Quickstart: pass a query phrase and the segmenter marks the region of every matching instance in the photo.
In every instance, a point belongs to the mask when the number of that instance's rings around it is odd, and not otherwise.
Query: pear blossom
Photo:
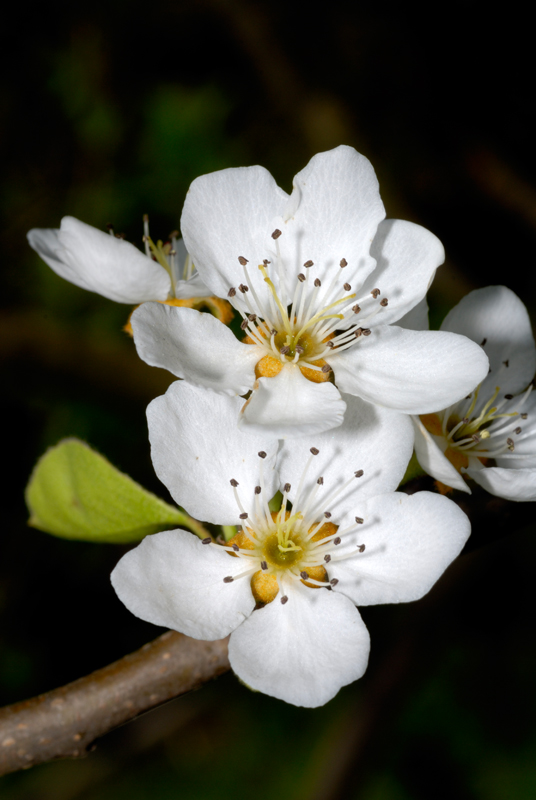
[[[447,316],[440,328],[465,335],[480,345],[489,357],[490,373],[462,400],[436,413],[414,417],[416,434],[415,447],[417,457],[423,469],[447,486],[471,493],[464,478],[469,477],[492,494],[506,499],[536,501],[536,396],[532,392],[536,363],[536,349],[526,308],[519,298],[505,286],[492,286],[470,292]]]
[[[145,305],[134,313],[132,321],[138,354],[149,364],[166,368],[176,376],[216,392],[234,395],[251,394],[240,410],[239,424],[285,437],[321,431],[341,425],[345,409],[342,392],[408,414],[431,412],[463,397],[488,371],[487,357],[476,344],[452,333],[409,330],[393,323],[400,321],[422,300],[445,253],[439,240],[423,227],[403,220],[386,220],[376,177],[370,162],[349,146],[316,155],[295,178],[291,196],[278,187],[270,174],[260,166],[224,170],[196,178],[188,191],[180,223],[186,246],[211,293],[228,300],[242,317],[243,342],[215,319],[191,310]]]
[[[61,221],[60,229],[31,229],[27,235],[29,244],[58,275],[78,286],[120,303],[138,304],[147,301],[167,301],[179,298],[205,297],[210,294],[194,267],[183,241],[173,234],[169,243],[158,242],[155,246],[149,235],[148,218],[144,217],[144,230],[145,254],[120,237],[114,235],[111,228],[108,234],[67,215]]]
[[[198,518],[215,524],[238,525],[238,534],[222,544],[177,529],[149,536],[122,558],[110,576],[117,595],[132,613],[143,619],[199,639],[214,640],[230,634],[229,657],[234,672],[250,687],[299,706],[314,707],[326,703],[343,686],[359,678],[366,669],[370,644],[368,633],[356,606],[410,601],[423,597],[462,548],[469,534],[469,521],[460,509],[445,497],[423,492],[410,496],[394,492],[403,474],[412,450],[412,426],[409,417],[402,417],[399,435],[393,443],[390,418],[397,413],[346,396],[348,408],[343,425],[332,431],[280,442],[268,433],[237,429],[235,421],[241,401],[236,397],[214,394],[180,381],[149,405],[148,416],[152,458],[157,473],[177,502]],[[282,494],[280,509],[272,511],[268,504],[278,489]]]

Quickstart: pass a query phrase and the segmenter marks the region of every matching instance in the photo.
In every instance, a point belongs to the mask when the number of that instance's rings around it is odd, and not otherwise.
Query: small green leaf
[[[106,543],[124,543],[138,541],[148,534],[180,526],[189,528],[201,537],[208,535],[202,525],[182,511],[166,503],[142,487],[83,442],[76,439],[66,439],[47,451],[36,464],[26,490],[26,501],[31,514],[28,524],[41,530],[63,538]]]

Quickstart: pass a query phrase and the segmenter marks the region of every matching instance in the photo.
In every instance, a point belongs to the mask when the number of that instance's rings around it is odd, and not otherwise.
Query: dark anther
[[[342,258],[340,262],[340,267],[342,268],[346,267],[348,262],[347,262],[345,258]]]
[[[335,578],[334,578],[330,580],[330,583],[333,588],[334,587],[338,584],[339,580]]]
[[[115,236],[115,238],[120,239],[124,239],[126,238],[126,234],[124,233],[116,233]],[[175,252],[172,253],[175,254]]]
[[[309,577],[308,573],[306,571],[302,571],[300,572],[300,576],[303,580],[307,580]]]
[[[362,553],[365,551],[365,544],[360,544],[362,545],[358,545],[357,548],[361,554]]]
[[[207,537],[202,540],[202,544],[206,545],[212,543],[212,539],[211,537]]]
[[[225,583],[230,583],[234,580],[232,576],[228,576],[223,579],[224,584]]]
[[[366,328],[362,329],[363,336],[369,336],[371,333],[371,329]]]
[[[270,334],[275,336],[277,334],[277,330],[275,329],[271,329]]]
[[[365,519],[356,516],[355,518],[355,522],[358,524],[363,524],[364,520]]]
[[[321,286],[321,282],[320,279],[316,278],[314,281],[314,286],[318,288],[319,287]]]
[[[239,546],[235,543],[232,544],[232,548],[235,552],[239,552]]]
[[[248,513],[246,512],[244,512],[239,515],[240,520],[241,519],[247,519],[248,517]]]
[[[469,423],[469,419],[468,417],[464,417],[464,419],[462,421],[464,425],[468,424]]]
[[[329,563],[331,560],[331,555],[327,554],[324,557],[324,559],[325,563]]]
[[[106,226],[107,230],[113,230],[113,226],[114,227],[112,223],[107,223]]]
[[[319,485],[323,485],[324,481],[323,477],[321,476],[320,476],[317,481],[318,486]]]
[[[510,451],[513,451],[515,446],[514,443],[514,442],[511,438],[507,438],[507,442],[508,448]]]
[[[360,313],[361,309],[359,305],[358,306],[357,304],[352,307],[352,311],[356,314]]]
[[[289,492],[291,488],[291,484],[290,483],[286,483],[283,488],[284,492],[288,493]]]
[[[281,597],[281,604],[283,605],[287,603],[288,601],[288,596],[285,595]]]
[[[388,303],[388,299],[386,298],[385,298],[380,301],[380,305],[383,307],[387,307]]]
[[[240,484],[235,479],[231,479],[230,482],[230,484],[234,487],[236,487]]]
[[[363,331],[363,329],[362,327],[358,327],[355,332],[355,333],[356,338],[358,338],[362,335]]]
[[[261,486],[256,486],[254,492],[255,490],[255,494],[257,495],[261,493]]]
[[[363,476],[364,472],[361,468],[360,470],[356,471],[354,474],[356,478],[359,478]]]
[[[263,259],[263,263],[266,267],[267,266],[271,263],[268,259]]]
[[[325,512],[324,513],[324,517],[328,519],[331,518],[332,515],[331,512],[327,511]]]
[[[509,359],[508,359],[502,362],[504,365],[504,366],[508,368],[509,366]]]
[[[350,291],[351,289],[351,285],[349,283],[345,283],[343,286],[343,287],[345,290],[346,291]]]
[[[276,240],[281,236],[281,232],[279,229],[275,229],[271,236],[275,240]]]
[[[248,286],[244,284],[240,284],[239,287],[238,287],[241,292],[241,293],[245,293],[250,290]]]
[[[523,413],[520,415],[523,420],[527,419],[528,415],[527,413]]]
[[[248,316],[248,320],[252,322],[256,321],[257,317],[256,314],[249,314]]]
[[[514,431],[515,434],[518,435],[522,432],[522,428],[521,427],[517,427]]]
[[[380,290],[377,288],[376,288],[371,291],[371,294],[375,300],[380,294]]]
[[[260,565],[262,570],[264,570],[264,571],[268,569],[268,565],[266,561],[263,560]]]
[[[265,451],[260,451],[259,453],[258,451],[258,456],[263,459],[266,458],[266,454],[267,455]]]
[[[306,276],[302,273],[299,273],[298,275],[298,279],[300,282],[304,282],[306,280]]]
[[[312,260],[309,260],[305,262],[303,266],[306,268],[308,268],[312,267],[314,263]]]
[[[313,447],[311,449],[310,447],[310,451],[313,455],[317,455],[319,454],[319,450],[317,448]]]
[[[334,342],[330,340],[331,341],[326,342],[326,346],[330,349],[333,349],[335,346]]]
[[[511,394],[507,394],[503,397],[508,400],[509,400],[513,399],[513,395]]]
[[[288,354],[290,351],[290,347],[286,345],[280,348],[280,353],[284,355]]]
[[[339,545],[341,543],[341,539],[340,537],[336,537],[333,541],[334,545]]]
[[[328,373],[331,371],[331,366],[330,368],[329,364],[325,364],[321,369],[322,372],[327,374]]]
[[[236,294],[236,289],[232,287],[229,289],[228,296],[230,297],[234,297]]]
[[[245,266],[248,262],[248,260],[244,257],[243,256],[239,256],[238,259],[239,263],[243,266]]]
[[[244,319],[241,324],[240,326],[242,330],[246,330],[249,324],[247,319]]]
[[[478,443],[481,439],[480,435],[476,433],[472,435],[471,438],[475,443]]]
[[[481,343],[480,342],[480,346],[484,347],[487,342],[487,337],[484,337]]]
[[[300,355],[304,352],[304,348],[301,346],[297,345],[295,348],[295,352],[299,354]]]

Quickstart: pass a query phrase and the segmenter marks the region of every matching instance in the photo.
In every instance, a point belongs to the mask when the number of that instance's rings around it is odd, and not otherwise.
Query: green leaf
[[[124,543],[138,541],[148,534],[180,526],[189,528],[202,538],[208,534],[202,525],[182,511],[164,502],[118,470],[106,459],[79,439],[65,439],[44,454],[35,466],[26,490],[26,501],[31,514],[28,524],[41,530],[63,538],[106,543]]]

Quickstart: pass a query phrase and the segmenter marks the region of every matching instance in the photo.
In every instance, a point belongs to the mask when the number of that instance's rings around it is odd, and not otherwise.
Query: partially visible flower
[[[370,637],[355,605],[412,601],[423,596],[460,551],[469,534],[469,521],[456,505],[444,497],[423,492],[410,496],[394,493],[412,450],[411,421],[402,418],[399,438],[392,440],[388,418],[396,413],[347,398],[348,408],[343,425],[331,432],[280,443],[269,435],[239,431],[234,423],[240,399],[209,393],[180,381],[149,405],[148,416],[153,460],[157,473],[178,502],[199,518],[216,524],[239,525],[239,532],[224,545],[177,530],[146,537],[139,546],[122,558],[112,574],[112,583],[121,600],[136,615],[155,624],[172,628],[195,638],[213,640],[231,634],[228,657],[235,672],[248,686],[300,706],[314,707],[329,701],[343,686],[359,678],[366,669]],[[282,493],[281,509],[271,512],[268,503],[278,488]]]
[[[367,159],[348,146],[317,155],[295,178],[292,195],[288,196],[262,167],[229,169],[196,178],[188,192],[181,220],[183,237],[202,278],[213,294],[227,299],[243,317],[242,329],[248,337],[242,342],[213,319],[188,309],[172,309],[149,304],[135,312],[132,319],[138,353],[150,364],[164,368],[195,385],[231,395],[252,394],[241,410],[240,425],[286,437],[326,430],[340,425],[345,411],[341,391],[404,413],[425,413],[460,399],[488,372],[486,355],[469,340],[451,333],[408,330],[395,325],[422,300],[445,253],[434,234],[410,222],[386,219],[373,168]]]
[[[490,369],[488,376],[464,399],[437,413],[414,417],[416,433],[415,450],[422,468],[446,486],[471,493],[463,476],[468,476],[492,494],[511,500],[536,501],[536,397],[532,392],[536,363],[536,349],[526,308],[519,298],[505,286],[491,286],[469,293],[447,316],[440,328],[463,334],[479,344],[489,357]]]
[[[178,239],[176,234],[170,235],[170,241],[164,244],[160,241],[155,245],[149,236],[148,219],[144,218],[145,234],[145,254],[141,253],[135,246],[114,235],[112,229],[109,235],[68,215],[62,219],[60,229],[31,229],[27,236],[30,245],[57,274],[79,287],[92,291],[119,303],[137,304],[152,300],[164,302],[178,298],[204,297],[211,294],[195,269],[182,240]]]

